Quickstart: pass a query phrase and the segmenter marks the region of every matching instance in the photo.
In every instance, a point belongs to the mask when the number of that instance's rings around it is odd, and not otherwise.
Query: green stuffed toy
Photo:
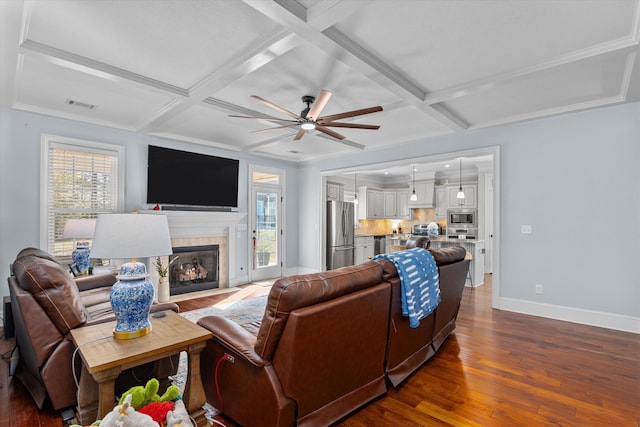
[[[159,385],[159,381],[153,377],[147,383],[145,387],[139,386],[132,387],[121,396],[119,403],[121,406],[123,403],[125,398],[129,395],[131,395],[131,406],[137,410],[145,406],[150,403],[155,402],[173,401],[177,399],[180,394],[179,387],[175,385],[170,385],[162,396],[158,396]]]

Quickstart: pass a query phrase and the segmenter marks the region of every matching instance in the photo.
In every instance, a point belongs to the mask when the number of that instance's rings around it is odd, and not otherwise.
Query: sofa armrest
[[[89,275],[73,278],[80,292],[92,289],[104,287],[110,287],[115,284],[117,280],[115,276],[111,274],[101,274],[97,275]]]
[[[237,354],[243,357],[252,364],[258,367],[262,367],[266,365],[267,361],[261,357],[255,350],[256,337],[241,326],[229,319],[217,316],[209,316],[199,319],[197,324],[211,331],[214,339]]]

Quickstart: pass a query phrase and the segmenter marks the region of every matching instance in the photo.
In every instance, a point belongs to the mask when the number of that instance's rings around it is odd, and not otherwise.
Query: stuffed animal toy
[[[118,404],[123,404],[124,400],[127,396],[131,396],[131,406],[137,410],[153,402],[161,402],[172,401],[178,398],[180,394],[180,390],[178,386],[174,385],[169,386],[164,394],[161,396],[157,395],[159,388],[159,381],[153,377],[147,383],[145,387],[137,386],[131,388],[123,394]]]
[[[173,410],[168,412],[166,416],[166,427],[191,427],[192,425],[191,420],[183,401],[180,399],[175,401],[175,406]]]
[[[168,401],[164,402],[152,402],[144,406],[137,411],[148,415],[155,421],[162,425],[166,419],[167,413],[174,409],[174,401]]]
[[[127,395],[124,400],[123,403],[115,407],[112,412],[108,413],[100,423],[100,427],[159,427],[161,426],[148,415],[137,412],[135,410],[131,405],[132,395]]]

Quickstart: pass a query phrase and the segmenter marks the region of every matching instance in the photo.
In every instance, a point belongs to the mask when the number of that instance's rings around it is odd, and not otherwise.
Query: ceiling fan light
[[[315,123],[311,122],[305,122],[301,124],[301,128],[305,130],[312,130],[316,128],[316,127]]]

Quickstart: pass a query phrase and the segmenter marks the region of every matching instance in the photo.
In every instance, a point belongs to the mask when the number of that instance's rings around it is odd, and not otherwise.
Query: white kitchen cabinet
[[[461,208],[477,208],[477,184],[463,184],[462,189],[465,194],[464,204],[460,205],[458,201],[457,196],[460,186],[447,186],[448,204],[450,209]]]
[[[410,208],[434,208],[434,180],[425,180],[421,181],[415,181],[415,192],[418,200],[413,201],[409,200],[408,204]],[[409,190],[412,191],[413,187]]]
[[[340,201],[344,201],[344,185],[339,183],[327,182],[327,200]]]
[[[365,187],[359,187],[358,192],[358,197],[359,201],[358,208],[358,219],[384,219],[384,202],[383,191],[381,190]]]
[[[355,236],[355,265],[358,265],[370,260],[374,255],[374,236]]]
[[[436,203],[435,212],[435,219],[446,219],[447,211],[449,207],[448,202],[448,196],[446,187],[435,187],[435,199]]]
[[[409,190],[407,189],[397,190],[396,202],[397,201],[396,215],[395,219],[411,219],[411,211],[409,207]]]
[[[484,269],[485,245],[484,241],[469,240],[461,239],[454,239],[440,238],[431,240],[431,247],[435,249],[439,248],[457,246],[462,246],[472,257],[469,268],[469,273],[465,284],[466,286],[477,287],[484,284]]]
[[[384,210],[384,218],[397,218],[397,191],[393,190],[391,191],[383,190]]]

